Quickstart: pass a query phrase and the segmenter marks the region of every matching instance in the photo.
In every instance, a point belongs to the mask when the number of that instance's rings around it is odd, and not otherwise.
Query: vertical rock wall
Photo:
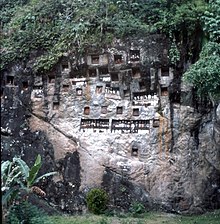
[[[116,40],[113,45],[102,49],[89,48],[84,56],[79,57],[77,52],[63,57],[59,64],[48,74],[31,74],[18,67],[14,67],[10,70],[4,72],[2,76],[3,83],[1,100],[2,110],[2,149],[3,159],[9,158],[18,153],[31,164],[38,153],[42,154],[44,165],[41,173],[56,170],[60,173],[52,179],[46,180],[40,185],[47,193],[47,198],[50,204],[66,212],[77,212],[86,211],[85,196],[89,189],[96,187],[103,187],[110,195],[110,208],[128,210],[132,203],[136,201],[143,203],[148,208],[161,208],[168,211],[195,213],[220,207],[219,126],[219,106],[215,117],[213,107],[207,103],[195,101],[191,89],[181,82],[181,72],[171,67],[167,55],[169,46],[167,41],[162,35],[153,35],[140,39],[132,39],[124,41]]]

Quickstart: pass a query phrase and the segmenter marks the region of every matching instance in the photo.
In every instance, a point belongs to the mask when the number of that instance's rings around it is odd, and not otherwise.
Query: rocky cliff
[[[85,196],[89,189],[96,187],[103,187],[110,196],[109,206],[113,209],[128,210],[133,202],[141,202],[147,209],[163,209],[167,211],[186,213],[199,213],[211,209],[220,208],[220,108],[213,106],[210,102],[196,98],[193,87],[186,85],[181,79],[183,71],[187,67],[184,61],[180,67],[172,67],[169,63],[168,54],[169,44],[166,38],[161,35],[152,35],[141,38],[128,39],[123,41],[116,39],[112,45],[98,49],[94,47],[89,47],[84,55],[80,55],[74,50],[66,54],[58,64],[48,74],[33,74],[31,69],[25,69],[23,65],[15,65],[2,73],[1,110],[1,149],[3,160],[19,154],[29,163],[33,162],[39,152],[43,158],[43,167],[41,172],[57,170],[59,174],[52,179],[45,180],[40,184],[47,194],[47,200],[50,205],[69,213],[86,211]]]

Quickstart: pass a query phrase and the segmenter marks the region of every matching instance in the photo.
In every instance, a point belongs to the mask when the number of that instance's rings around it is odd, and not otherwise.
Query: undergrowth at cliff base
[[[159,224],[163,223],[168,224],[196,224],[194,223],[203,224],[219,224],[220,216],[220,210],[217,210],[213,212],[200,215],[187,216],[171,214],[166,213],[154,212],[149,212],[142,214],[141,213],[141,217],[134,217],[129,213],[123,215],[125,216],[118,215],[117,217],[116,215],[111,217],[103,215],[96,215],[88,214],[80,216],[52,216],[49,218],[52,223],[57,224],[61,224],[59,223],[66,224],[116,224],[114,223],[121,224]]]

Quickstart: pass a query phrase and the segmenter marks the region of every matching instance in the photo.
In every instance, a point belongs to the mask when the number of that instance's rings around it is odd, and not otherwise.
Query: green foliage
[[[209,40],[203,47],[202,51],[201,51],[199,60],[193,65],[190,68],[184,75],[184,80],[192,84],[197,90],[198,95],[201,97],[208,97],[215,101],[216,100],[220,99],[220,75],[219,71],[220,59],[220,43],[219,45],[220,37],[220,0],[211,0],[208,5],[202,17],[203,24],[203,28],[207,35]]]
[[[175,42],[176,41],[172,42],[171,46],[169,50],[169,58],[171,63],[175,65],[179,60],[180,62],[180,51],[179,51]]]
[[[190,68],[184,75],[184,79],[188,82],[194,85],[197,89],[197,93],[201,96],[208,96],[212,98],[213,99],[220,99],[220,74],[219,70],[220,62],[220,43],[210,42],[204,46],[200,55],[200,59],[193,65]]]
[[[28,175],[27,176],[27,187],[29,187],[33,184],[36,179],[37,173],[38,175],[39,169],[40,169],[42,164],[41,161],[41,157],[42,156],[38,155],[34,164],[29,171]]]
[[[99,224],[108,224],[109,223],[106,218],[102,218],[99,222]]]
[[[206,8],[206,4],[205,0],[194,0],[193,2],[188,0],[181,0],[179,1],[165,1],[163,2],[167,2],[162,8],[160,5],[160,19],[155,22],[155,27],[156,25],[157,29],[161,30],[165,33],[169,34],[170,33],[175,33],[179,32],[180,34],[184,32],[186,36],[186,32],[192,35],[192,31],[193,33],[197,28],[197,27],[201,25],[201,18]]]
[[[207,9],[204,13],[203,17],[202,18],[204,22],[204,31],[206,31],[211,41],[214,41],[219,42],[220,40],[220,4],[220,0],[212,0],[209,2],[209,6]]]
[[[129,209],[132,214],[135,215],[141,214],[145,212],[145,208],[143,204],[138,202],[134,202],[133,204],[132,202],[130,209]]]
[[[102,189],[95,188],[91,190],[87,193],[86,200],[89,211],[93,212],[95,214],[100,214],[104,212],[107,207],[108,197],[107,193]]]
[[[22,6],[26,4],[30,0],[1,0],[0,3],[0,15],[1,27],[2,27],[9,22],[14,15],[17,9]]]
[[[152,0],[148,1],[142,0],[111,0],[107,1],[103,0],[93,0],[89,1],[83,0],[76,0],[72,1],[68,0],[22,0],[15,0],[8,3],[3,0],[1,12],[3,12],[2,19],[1,62],[1,69],[2,69],[17,61],[25,64],[30,61],[29,66],[36,72],[43,72],[52,69],[53,67],[66,52],[71,52],[76,49],[83,52],[88,44],[92,44],[101,45],[110,43],[114,37],[121,38],[131,35],[144,34],[152,32],[164,32],[168,34],[171,32],[185,32],[185,29],[192,31],[199,25],[201,16],[205,10],[205,2],[202,0],[195,0],[193,3],[189,0],[170,1],[162,0]]]
[[[34,164],[30,169],[28,165],[27,165],[25,161],[20,158],[16,157],[14,157],[12,161],[3,161],[1,164],[1,182],[2,200],[2,204],[10,204],[17,196],[20,190],[25,190],[27,193],[31,191],[31,187],[40,180],[45,177],[50,176],[56,174],[56,172],[53,172],[47,173],[37,178],[36,178],[42,164],[40,155],[38,155]]]
[[[52,224],[52,223],[43,212],[36,207],[31,204],[27,202],[22,202],[22,203],[14,205],[10,208],[9,213],[7,219],[7,224],[21,224],[19,223],[28,224]]]

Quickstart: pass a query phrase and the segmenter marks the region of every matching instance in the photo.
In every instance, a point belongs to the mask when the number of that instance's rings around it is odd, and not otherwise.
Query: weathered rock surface
[[[43,158],[43,167],[41,172],[58,171],[58,175],[41,183],[41,187],[46,191],[49,204],[65,212],[81,212],[86,210],[85,196],[89,189],[96,187],[102,187],[110,194],[110,207],[114,209],[128,210],[132,203],[136,201],[143,203],[149,209],[162,209],[175,212],[197,213],[220,207],[220,103],[215,111],[209,104],[195,103],[190,87],[180,82],[182,74],[169,66],[167,56],[168,43],[163,37],[155,35],[141,40],[132,40],[125,42],[116,41],[111,48],[99,50],[95,49],[76,62],[72,63],[73,55],[63,59],[51,73],[44,75],[21,74],[23,68],[16,67],[4,72],[2,79],[4,80],[3,93],[1,100],[2,112],[2,141],[1,148],[3,159],[7,159],[17,154],[21,155],[28,163],[32,163],[39,152]]]

